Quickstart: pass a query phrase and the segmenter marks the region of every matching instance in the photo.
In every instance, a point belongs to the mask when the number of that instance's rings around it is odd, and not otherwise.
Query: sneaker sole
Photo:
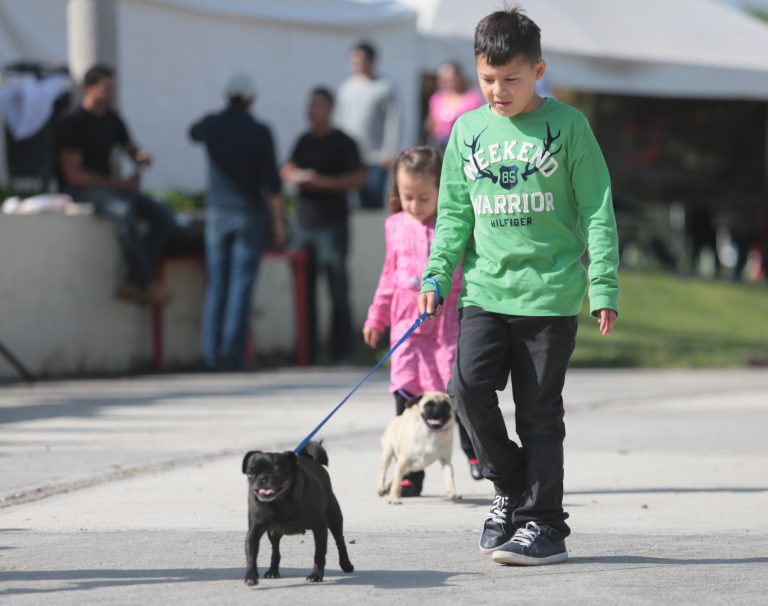
[[[496,552],[502,547],[506,544],[506,542],[502,544],[491,548],[485,548],[481,546],[483,545],[478,544],[479,551],[484,554],[492,554]]]
[[[492,553],[491,560],[497,563],[510,565],[531,566],[551,564],[564,562],[568,560],[568,553],[565,552],[542,558],[533,557],[509,552],[496,550]]]

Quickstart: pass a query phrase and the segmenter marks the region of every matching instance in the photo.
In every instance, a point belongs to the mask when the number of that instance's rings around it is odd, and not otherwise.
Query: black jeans
[[[565,521],[568,516],[563,509],[563,444],[565,433],[562,391],[568,364],[575,345],[577,317],[539,317],[513,316],[488,312],[476,307],[460,309],[460,334],[454,371],[448,390],[453,399],[459,416],[466,427],[485,476],[493,482],[498,492],[508,495],[518,504],[511,521],[518,526],[534,520],[557,538],[565,538],[571,532]],[[515,406],[515,424],[521,446],[510,439],[499,405],[497,392],[504,389],[510,376]]]
[[[309,254],[307,284],[310,362],[315,364],[317,360],[318,323],[317,318],[317,288],[318,276],[321,272],[326,274],[332,306],[330,333],[330,353],[332,362],[348,362],[351,353],[352,333],[352,325],[347,266],[346,261],[349,243],[349,232],[346,222],[335,225],[321,226],[312,228],[302,227],[297,232],[293,246],[307,250]]]

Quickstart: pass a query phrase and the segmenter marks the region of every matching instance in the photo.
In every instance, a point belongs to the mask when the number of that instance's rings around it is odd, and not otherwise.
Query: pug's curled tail
[[[313,441],[309,441],[306,445],[299,453],[299,456],[304,456],[312,459],[325,466],[329,466],[328,456],[322,445],[322,441],[317,442]]]

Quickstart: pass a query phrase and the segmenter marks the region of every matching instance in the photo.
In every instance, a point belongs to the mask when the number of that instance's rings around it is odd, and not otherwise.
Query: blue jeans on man
[[[207,283],[203,321],[202,345],[204,364],[211,369],[242,369],[245,365],[245,348],[248,331],[253,287],[262,255],[268,244],[270,220],[266,208],[218,208],[214,206],[208,209],[205,231]]]

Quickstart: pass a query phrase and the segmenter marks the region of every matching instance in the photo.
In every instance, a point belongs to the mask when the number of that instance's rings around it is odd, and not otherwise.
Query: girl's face
[[[400,200],[403,210],[414,220],[420,223],[427,223],[435,217],[437,212],[438,190],[436,177],[428,173],[416,173],[400,168],[396,176]]]

